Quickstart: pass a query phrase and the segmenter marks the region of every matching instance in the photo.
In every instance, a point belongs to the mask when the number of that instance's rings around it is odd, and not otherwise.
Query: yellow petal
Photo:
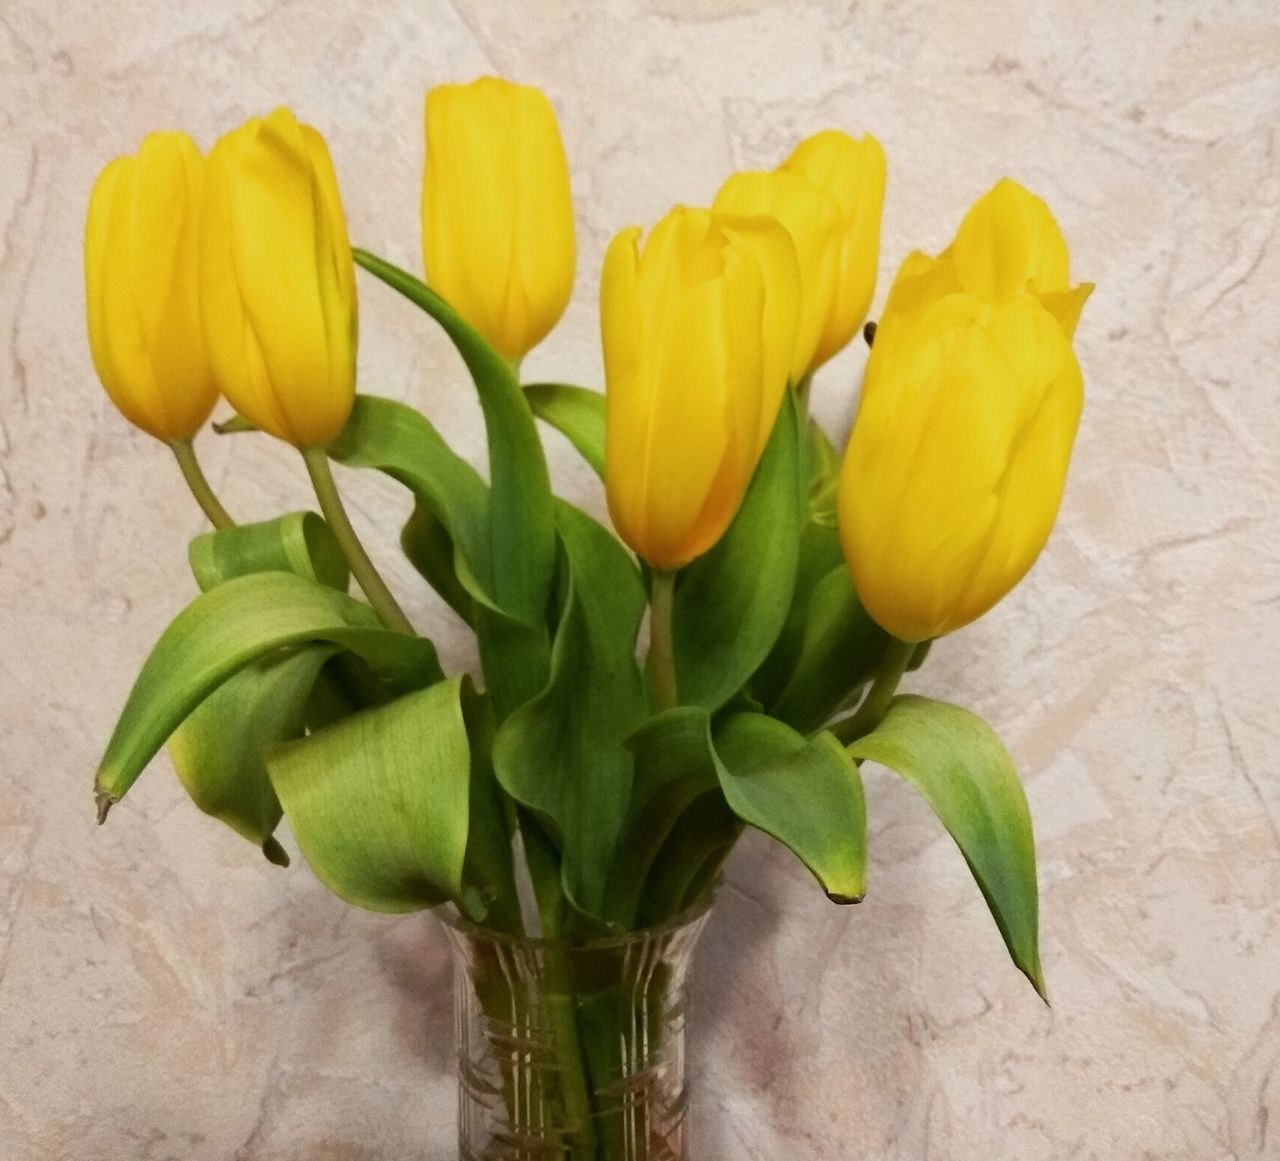
[[[1030,289],[1040,294],[1068,289],[1068,251],[1055,218],[1044,201],[1013,180],[1004,177],[967,212],[950,250],[965,290],[984,298],[999,299]]]
[[[768,217],[742,217],[727,215],[719,217],[719,225],[739,248],[745,249],[758,266],[763,283],[764,298],[761,318],[756,324],[760,349],[761,405],[754,443],[756,456],[761,455],[770,438],[789,379],[800,312],[801,286],[799,263],[791,236],[775,219]]]
[[[576,259],[572,202],[567,162],[554,110],[541,90],[487,77],[465,85],[444,85],[429,91],[426,101],[427,158],[422,203],[424,265],[429,283],[509,359],[520,359],[545,336],[561,317],[571,294]]]
[[[336,179],[324,140],[283,108],[263,119],[251,121],[221,139],[209,158],[208,207],[201,251],[201,307],[206,338],[220,387],[237,410],[264,429],[301,447],[324,445],[344,427],[354,399],[357,310],[351,253]]]
[[[217,394],[204,349],[196,301],[198,234],[201,219],[202,159],[190,138],[180,133],[149,134],[136,156],[117,159],[101,175],[92,194],[86,229],[85,270],[89,337],[95,368],[113,402],[131,422],[163,441],[190,439],[208,418]]]
[[[722,187],[713,204],[713,211],[738,215],[772,216],[789,232],[796,250],[801,278],[800,314],[791,364],[791,379],[796,382],[805,375],[811,366],[833,302],[840,255],[840,208],[834,197],[797,173],[756,171],[733,174]]]
[[[1057,322],[1029,293],[997,306],[963,294],[938,299],[914,315],[899,316],[894,325],[904,332],[890,349],[877,342],[870,357],[858,416],[842,468],[839,508],[842,541],[858,591],[872,617],[902,640],[922,640],[955,630],[988,610],[1022,577],[1042,548],[1057,511],[1080,410],[1081,381],[1068,343]]]
[[[641,250],[638,229],[624,231],[609,246],[601,279],[601,312],[607,392],[606,485],[611,516],[622,538],[655,568],[674,569],[704,553],[722,536],[740,505],[760,455],[762,416],[773,426],[765,394],[780,395],[774,382],[765,383],[765,338],[779,330],[786,303],[769,308],[761,255],[772,253],[784,235],[776,224],[725,220],[707,211],[677,207],[656,226]],[[782,359],[774,355],[774,379],[784,373]]]
[[[880,227],[886,180],[886,161],[882,145],[870,134],[858,140],[839,130],[826,130],[801,141],[781,168],[801,175],[836,198],[841,214],[841,242],[837,276],[831,306],[813,357],[811,371],[845,347],[864,322],[874,292],[879,258]]]

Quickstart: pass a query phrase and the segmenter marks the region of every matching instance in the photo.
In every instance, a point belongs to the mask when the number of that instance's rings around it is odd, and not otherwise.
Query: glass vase
[[[663,925],[621,936],[579,942],[506,936],[479,928],[455,916],[442,916],[453,954],[458,1074],[459,1158],[463,1161],[685,1161],[687,1096],[684,1047],[688,968],[709,907],[708,902]]]

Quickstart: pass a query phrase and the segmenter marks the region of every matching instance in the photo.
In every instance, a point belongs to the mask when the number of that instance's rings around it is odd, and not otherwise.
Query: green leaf
[[[551,383],[525,385],[524,391],[536,417],[547,423],[565,436],[599,477],[604,477],[605,435],[605,396],[600,392],[577,386]]]
[[[789,848],[813,873],[833,901],[844,903],[859,902],[865,893],[866,817],[862,783],[855,762],[833,736],[826,732],[809,739],[782,723],[758,714],[738,714],[727,719],[715,732],[715,745],[721,761],[721,786],[730,808],[745,822],[768,833]]]
[[[811,419],[807,426],[808,439],[807,452],[809,491],[808,504],[811,520],[821,528],[835,529],[837,525],[837,507],[841,461],[840,454],[823,429],[816,421]]]
[[[504,721],[509,714],[541,693],[547,685],[551,669],[550,644],[545,626],[532,627],[477,601],[473,609],[473,621],[486,688],[492,699],[499,722]]]
[[[866,613],[852,586],[847,566],[840,562],[814,587],[803,629],[800,652],[793,664],[789,680],[770,708],[770,714],[803,733],[809,733],[823,725],[860,685],[876,673],[890,638]]]
[[[797,558],[796,580],[786,621],[767,659],[752,678],[752,691],[766,705],[772,705],[788,682],[800,655],[816,587],[822,579],[844,560],[836,526],[835,509],[838,486],[839,455],[817,421],[809,420],[804,444],[805,462],[802,474],[808,481],[807,517],[802,528]]]
[[[233,413],[231,417],[223,421],[215,422],[211,425],[214,432],[220,435],[256,432],[260,430],[254,423],[238,413]]]
[[[433,645],[426,638],[412,637],[382,628],[372,610],[344,594],[288,572],[261,572],[234,578],[197,597],[164,631],[142,668],[107,747],[96,778],[101,813],[121,798],[165,741],[186,717],[231,675],[272,651],[304,643],[327,643],[357,655],[380,681],[398,692],[422,687],[443,678]]]
[[[388,704],[358,713],[304,739],[278,748],[268,760],[269,774],[302,853],[319,879],[342,899],[373,911],[399,912],[427,907],[452,899],[475,917],[479,900],[465,889],[464,876],[471,804],[471,749],[462,704],[462,680],[455,678],[403,696]]]
[[[447,528],[431,509],[419,501],[400,532],[400,543],[405,556],[417,571],[460,618],[469,626],[474,625],[474,601],[464,582],[460,578],[455,562],[456,546]]]
[[[491,481],[489,512],[490,536],[487,570],[476,574],[500,610],[532,627],[542,622],[553,582],[556,554],[555,521],[551,489],[545,458],[530,406],[510,365],[444,299],[411,274],[359,248],[353,252],[357,263],[411,300],[440,324],[458,350],[474,380],[485,419]]]
[[[425,507],[436,519],[453,542],[464,566],[455,571],[474,580],[476,597],[492,601],[491,561],[488,487],[475,469],[451,449],[432,423],[413,408],[389,399],[359,395],[345,429],[327,450],[333,460],[353,468],[378,470],[410,489],[420,507]]]
[[[314,512],[298,511],[265,522],[246,524],[203,534],[192,541],[189,548],[189,562],[201,590],[206,592],[232,578],[263,571],[288,571],[346,593],[350,576],[341,549],[325,521]]]
[[[331,646],[307,646],[266,661],[250,664],[229,678],[189,715],[169,739],[169,752],[179,779],[197,806],[261,848],[270,860],[287,866],[288,856],[272,836],[281,816],[281,807],[267,775],[266,754],[276,743],[302,736],[307,705],[323,665],[335,651]]]
[[[737,517],[717,546],[681,572],[674,599],[673,631],[677,685],[681,703],[704,706],[713,712],[731,698],[767,658],[788,616],[795,580],[803,504],[799,415],[799,405],[793,393],[788,393],[769,443]]]
[[[879,726],[848,748],[856,759],[873,761],[898,772],[923,795],[958,845],[981,890],[1016,966],[1025,974],[1042,997],[1046,996],[1038,948],[1038,898],[1033,828],[1025,796],[1009,754],[995,732],[977,716],[959,706],[912,695],[895,697]]]
[[[713,792],[720,797],[716,755],[712,745],[710,717],[705,708],[686,706],[669,710],[647,721],[625,743],[634,757],[633,785],[624,824],[616,844],[614,862],[609,878],[608,915],[625,927],[633,923],[644,898],[646,881],[661,849],[684,814],[701,795]]]
[[[503,607],[496,573],[517,569],[516,560],[506,561],[501,542],[502,526],[491,523],[491,503],[495,497],[478,473],[451,449],[428,420],[407,405],[371,396],[360,396],[344,431],[329,449],[330,456],[347,466],[380,470],[411,490],[418,504],[402,532],[402,547],[437,592],[469,621],[476,631],[485,678],[500,718],[541,691],[546,684],[549,665],[549,643],[543,618],[528,621],[516,610]],[[446,558],[447,541],[453,542],[453,560]],[[511,544],[508,549],[514,554],[520,545]]]
[[[515,711],[498,730],[494,754],[496,773],[506,792],[536,815],[563,850],[562,871],[566,893],[579,909],[599,918],[604,910],[608,872],[631,792],[633,762],[623,742],[645,716],[645,696],[635,653],[635,639],[645,606],[644,590],[634,562],[611,533],[572,506],[557,506],[557,519],[566,565],[567,589],[552,651],[550,680],[544,692]]]
[[[695,799],[678,819],[654,860],[640,897],[637,924],[646,926],[667,921],[695,903],[714,883],[725,860],[741,835],[743,824],[727,805],[723,794],[718,791],[701,795]]]

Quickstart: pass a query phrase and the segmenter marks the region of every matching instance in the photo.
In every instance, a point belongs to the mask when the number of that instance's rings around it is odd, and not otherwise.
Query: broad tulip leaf
[[[471,795],[471,750],[462,704],[462,679],[438,683],[347,718],[330,727],[277,749],[268,760],[269,774],[302,853],[319,879],[346,902],[375,911],[406,912],[453,900],[474,917],[484,908],[464,884]]]
[[[531,627],[542,623],[554,578],[556,554],[555,520],[549,474],[533,414],[510,365],[443,298],[411,274],[359,248],[353,252],[356,262],[419,306],[442,327],[463,358],[475,384],[486,423],[491,483],[489,506],[490,541],[486,569],[476,575],[500,610]]]
[[[189,562],[201,590],[206,592],[229,579],[251,573],[269,571],[288,571],[344,592],[348,589],[349,573],[341,549],[325,521],[314,512],[299,511],[265,522],[240,525],[207,533],[192,540],[189,549]]]
[[[599,477],[604,477],[605,433],[605,396],[600,392],[577,386],[551,383],[525,385],[524,390],[535,416],[560,432],[574,447]]]
[[[327,450],[332,459],[349,467],[382,471],[409,489],[420,507],[425,507],[436,519],[452,541],[464,565],[454,571],[475,580],[478,598],[492,600],[489,506],[488,488],[481,476],[449,446],[431,422],[410,406],[388,399],[363,395],[358,397],[345,429]]]
[[[660,852],[685,812],[704,794],[713,793],[720,798],[717,758],[711,740],[710,716],[704,708],[688,706],[668,710],[642,725],[626,742],[634,758],[634,775],[631,796],[609,880],[608,917],[627,927],[633,924],[643,900],[646,881]],[[693,856],[682,856],[685,863]]]
[[[169,753],[178,776],[193,801],[203,812],[222,821],[263,850],[269,860],[287,866],[289,858],[272,835],[281,817],[281,807],[267,774],[266,755],[277,743],[303,735],[306,710],[320,672],[335,648],[317,645],[286,652],[272,660],[252,663],[229,678],[187,717],[169,739]]]
[[[764,705],[772,705],[782,693],[799,661],[812,611],[811,607],[818,585],[837,567],[846,568],[836,531],[819,525],[810,518],[802,528],[797,556],[795,584],[786,621],[767,659],[752,677],[751,688],[753,693]]]
[[[456,564],[456,545],[445,524],[423,503],[417,502],[412,513],[401,530],[400,543],[406,557],[416,570],[467,625],[474,626],[474,610],[473,597],[459,576]]]
[[[862,783],[856,764],[834,736],[825,732],[808,739],[779,721],[757,714],[737,714],[726,719],[715,732],[715,745],[721,761],[721,788],[730,807],[741,820],[766,832],[788,847],[811,871],[834,902],[859,902],[865,893],[866,817]]]
[[[178,725],[225,680],[252,662],[284,647],[308,643],[327,643],[356,655],[380,681],[396,692],[420,688],[443,678],[434,648],[429,641],[382,628],[373,610],[344,594],[288,572],[261,572],[234,578],[199,596],[169,624],[144,664],[110,740],[96,778],[101,813],[122,796]]]
[[[717,546],[682,572],[674,597],[673,631],[677,685],[680,701],[715,711],[730,699],[768,657],[788,616],[795,582],[803,503],[799,410],[794,394],[788,392],[769,443],[737,517]]]
[[[861,684],[876,672],[889,640],[888,634],[869,617],[853,589],[847,567],[841,562],[814,587],[803,629],[801,648],[786,685],[770,709],[770,713],[802,733],[809,733],[824,724]]]
[[[742,832],[743,823],[729,808],[722,793],[717,791],[703,794],[694,800],[676,822],[656,856],[640,896],[637,924],[646,926],[667,921],[695,903],[712,887],[725,861]]]
[[[550,680],[544,692],[512,713],[498,731],[494,753],[496,775],[506,791],[540,820],[561,849],[565,892],[580,910],[600,918],[604,909],[608,873],[631,793],[633,760],[623,744],[646,713],[643,684],[635,656],[635,640],[646,602],[637,566],[612,534],[575,508],[563,503],[556,508],[567,582],[562,615],[553,643]]]
[[[877,728],[848,747],[854,758],[880,763],[902,775],[923,795],[958,845],[981,890],[1016,966],[1025,974],[1043,998],[1045,989],[1038,947],[1038,898],[1034,840],[1029,809],[1011,758],[995,732],[977,716],[961,707],[913,695],[895,697]]]
[[[525,621],[515,610],[502,607],[496,573],[507,569],[500,539],[491,543],[490,532],[502,533],[491,521],[491,491],[477,472],[451,449],[428,420],[409,406],[377,397],[360,396],[344,431],[329,449],[330,456],[347,466],[380,470],[408,487],[418,504],[401,534],[406,554],[437,592],[466,618],[477,634],[485,677],[500,718],[541,691],[547,682],[549,647],[544,620]],[[446,536],[454,548],[452,563],[444,556]]]
[[[838,484],[839,455],[817,421],[809,420],[804,448],[805,456],[804,478],[808,480],[807,516],[802,529],[797,555],[796,580],[786,621],[767,659],[752,678],[752,691],[766,706],[774,703],[790,679],[802,649],[816,587],[836,566],[843,563],[843,554],[836,528],[835,503]]]
[[[808,506],[811,520],[820,527],[834,529],[837,524],[837,507],[840,465],[840,454],[817,421],[811,419],[807,425],[808,443],[806,448],[809,486]]]
[[[512,712],[543,692],[548,682],[552,663],[547,629],[542,626],[532,627],[480,602],[473,605],[473,622],[487,690],[491,697],[499,721],[503,721]]]

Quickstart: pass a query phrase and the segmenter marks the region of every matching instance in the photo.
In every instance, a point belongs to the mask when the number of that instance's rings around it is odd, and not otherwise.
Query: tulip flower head
[[[199,318],[197,276],[203,193],[203,160],[193,141],[183,133],[163,132],[146,136],[136,155],[115,159],[100,175],[90,199],[85,242],[86,298],[90,346],[95,369],[111,400],[130,422],[166,443],[189,440],[207,420],[218,396],[205,348]]]
[[[886,158],[880,142],[870,134],[858,140],[839,130],[827,130],[811,136],[799,143],[780,169],[802,176],[834,197],[840,209],[840,238],[836,279],[828,313],[808,370],[813,371],[845,347],[858,331],[866,317],[875,288],[879,255],[880,228],[886,181]]]
[[[799,174],[780,171],[754,171],[734,174],[726,181],[713,202],[712,209],[720,213],[769,216],[777,220],[791,237],[798,259],[800,275],[799,315],[790,364],[790,380],[798,383],[811,368],[831,310],[839,267],[841,212],[836,197]]]
[[[566,156],[553,107],[541,90],[487,76],[471,83],[443,85],[429,91],[426,100],[427,155],[422,204],[424,262],[428,283],[506,358],[517,362],[549,333],[565,310],[572,290],[576,260],[573,210]]]
[[[668,571],[688,563],[715,545],[735,516],[774,425],[785,391],[799,313],[800,275],[793,244],[784,228],[771,218],[752,218],[678,207],[661,220],[641,247],[638,227],[621,231],[608,248],[602,276],[601,307],[607,403],[605,479],[610,513],[621,538],[655,568]]]
[[[1023,191],[1013,197],[999,186],[971,211],[952,246],[936,259],[912,254],[895,280],[868,362],[857,419],[842,465],[839,498],[840,533],[856,589],[869,614],[884,628],[903,641],[925,640],[953,631],[987,612],[1024,576],[1045,544],[1059,507],[1083,400],[1082,378],[1069,335],[1089,287],[1068,287],[1065,245],[1047,209],[1041,215]]]
[[[234,407],[258,427],[301,448],[326,445],[343,429],[354,402],[357,332],[357,306],[353,260],[337,180],[326,143],[316,129],[298,122],[289,110],[282,108],[227,133],[212,150],[207,165],[207,209],[202,236],[200,286],[204,333],[219,386]]]

